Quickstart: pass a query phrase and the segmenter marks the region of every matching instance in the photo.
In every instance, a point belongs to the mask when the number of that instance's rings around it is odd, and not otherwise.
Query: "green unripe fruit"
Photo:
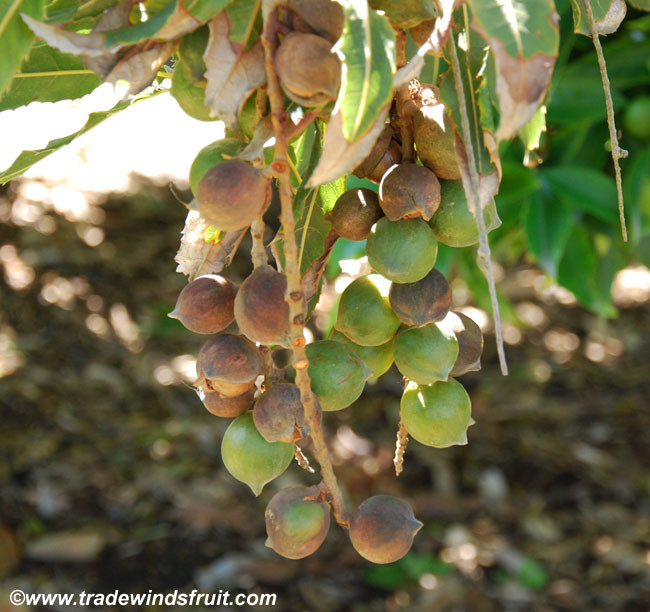
[[[401,219],[421,218],[428,222],[439,206],[441,197],[440,192],[440,184],[435,174],[427,168],[413,163],[403,163],[392,166],[382,177],[379,189],[380,205],[387,218],[391,221],[397,221]]]
[[[650,96],[638,96],[631,101],[626,108],[623,119],[626,130],[635,137],[646,140],[650,140]]]
[[[309,362],[309,372],[312,390],[317,396],[323,411],[336,411],[347,407],[359,398],[367,381],[371,374],[370,368],[348,347],[342,343],[330,340],[321,340],[306,346],[306,351]]]
[[[380,274],[392,281],[399,283],[408,283],[418,281],[426,276],[433,267],[437,256],[438,246],[433,232],[426,222],[421,219],[408,219],[392,222],[384,217],[375,224],[367,240],[366,251],[371,267]]]
[[[347,346],[371,369],[372,375],[368,380],[375,380],[389,369],[393,362],[393,338],[381,345],[377,346],[363,346],[356,344],[336,329],[332,329],[328,337],[328,339],[344,343]]]
[[[234,478],[248,485],[257,497],[265,485],[283,473],[292,461],[294,454],[294,447],[292,443],[278,442],[268,443],[255,428],[252,413],[248,412],[234,419],[224,434],[221,446],[222,459],[226,468]]]
[[[179,60],[175,66],[171,81],[171,94],[176,100],[183,111],[191,117],[201,121],[216,121],[217,117],[211,117],[209,107],[205,105],[205,83],[194,84],[188,79],[183,66],[183,61]]]
[[[435,173],[438,178],[452,180],[460,179],[461,175],[455,148],[453,127],[442,104],[438,104],[431,106],[423,106],[414,116],[414,133],[416,149],[419,157],[423,164]]]
[[[441,181],[441,205],[430,221],[430,225],[438,241],[446,245],[454,247],[464,247],[477,244],[479,240],[477,221],[469,209],[467,199],[461,181]],[[483,214],[487,232],[489,232],[502,225],[493,199],[483,210]]]
[[[340,299],[336,324],[335,328],[357,344],[364,346],[378,346],[386,343],[393,337],[400,325],[399,319],[390,308],[387,297],[383,296],[376,284],[372,280],[371,276],[356,278],[343,292]]]
[[[265,513],[266,528],[268,537],[266,545],[285,558],[294,559],[301,559],[315,552],[320,546],[327,535],[330,525],[330,506],[324,500],[317,486],[310,487],[292,487],[283,489],[274,495],[267,506]]]
[[[468,372],[481,370],[480,358],[483,350],[483,338],[480,327],[469,317],[459,312],[450,312],[444,321],[450,324],[459,344],[459,352],[458,357],[449,375],[453,377],[460,376]]]
[[[394,354],[395,362],[400,372],[408,379],[420,384],[431,384],[440,380],[446,380],[458,356],[459,349],[457,340],[452,330],[441,322],[431,324],[418,328],[407,328],[398,333],[394,342]]]
[[[373,9],[383,11],[395,27],[403,29],[407,29],[415,26],[421,22],[427,20],[435,19],[437,15],[432,0],[370,0],[369,4]]]
[[[194,194],[197,194],[198,184],[208,170],[227,159],[224,155],[232,157],[237,155],[245,145],[240,140],[233,138],[226,138],[212,143],[202,148],[194,160],[190,168],[189,179],[191,189]]]
[[[408,325],[419,327],[444,319],[448,312],[451,304],[451,289],[444,275],[434,268],[422,279],[414,283],[407,283],[403,284],[393,283],[390,288],[389,297],[390,305],[401,321]]]
[[[334,207],[328,216],[334,230],[343,238],[353,241],[361,241],[367,238],[373,225],[384,215],[380,207],[377,194],[371,190],[363,188],[359,189],[351,189],[343,193],[337,200]]]
[[[398,560],[406,555],[410,549],[415,535],[422,527],[422,523],[415,518],[411,508],[405,501],[390,495],[376,495],[365,500],[353,514],[350,521],[349,535],[352,545],[361,556],[374,563],[381,564],[391,563]]]
[[[422,444],[438,448],[444,448],[454,445],[462,445],[467,444],[466,430],[473,422],[471,418],[471,404],[469,396],[462,385],[454,379],[446,381],[440,381],[428,386],[410,383],[402,395],[400,406],[402,422],[409,435]]]
[[[199,182],[196,194],[196,206],[202,218],[209,224],[223,231],[239,230],[248,227],[255,218],[264,211],[271,197],[271,183],[260,170],[245,162],[237,160],[231,160],[220,163],[206,172]]]

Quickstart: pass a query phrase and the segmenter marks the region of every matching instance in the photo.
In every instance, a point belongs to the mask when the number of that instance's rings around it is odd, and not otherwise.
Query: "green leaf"
[[[575,166],[559,166],[540,169],[539,174],[543,181],[547,183],[557,197],[566,199],[574,209],[583,211],[611,224],[618,224],[618,207],[615,183],[612,178],[591,168]]]
[[[47,4],[45,12],[45,21],[48,23],[60,23],[65,22],[73,18],[77,12],[80,4],[80,0],[55,0]]]
[[[36,19],[42,19],[44,11],[44,0],[0,0],[0,95],[2,95],[8,87],[14,74],[18,69],[23,59],[29,51],[34,37],[32,32],[23,21],[20,16],[21,13],[26,14]]]
[[[628,0],[628,3],[635,8],[639,10],[646,11],[650,12],[650,0]]]
[[[506,139],[514,135],[529,121],[544,99],[559,50],[559,36],[558,19],[553,0],[468,0],[472,15],[472,25],[490,45],[496,64],[496,89],[501,117],[496,135],[498,140]]]
[[[43,43],[33,47],[28,57],[23,64],[19,72],[15,74],[9,89],[0,100],[0,111],[17,108],[35,101],[46,102],[78,98],[91,92],[101,83],[101,79],[85,67],[81,59],[72,55],[63,53]]]
[[[610,34],[616,31],[625,16],[626,11],[625,0],[588,0],[590,4],[597,32],[600,34]],[[591,27],[583,4],[584,0],[571,0],[571,5],[573,10],[574,26],[574,31],[591,37]]]
[[[637,243],[641,235],[650,232],[650,146],[633,156],[626,169],[623,181],[625,206],[633,244]]]
[[[105,32],[104,45],[105,48],[110,49],[119,44],[129,44],[136,43],[149,38],[155,38],[155,36],[167,23],[178,8],[179,0],[171,0],[155,13],[148,14],[148,20],[135,24]]]
[[[261,21],[260,4],[259,0],[235,0],[230,2],[226,8],[228,19],[230,26],[229,37],[231,41],[245,45],[251,40],[256,39],[261,27]]]
[[[74,17],[77,20],[101,16],[107,9],[119,3],[119,0],[88,0],[81,5]]]
[[[205,23],[218,14],[233,1],[231,0],[186,0],[183,4],[184,8],[194,17],[203,23]]]
[[[365,0],[341,0],[345,15],[345,22],[339,49],[344,56],[342,84],[337,102],[341,112],[343,121],[343,135],[348,142],[354,142],[368,132],[373,125],[379,112],[391,100],[396,60],[395,55],[395,34],[387,18],[369,9]]]
[[[574,70],[567,70],[553,82],[548,108],[548,122],[553,125],[572,125],[576,123],[593,122],[604,120],[607,112],[605,104],[604,92],[600,75],[597,71],[588,74],[578,73]],[[615,108],[619,108],[625,99],[614,85],[611,90]]]
[[[565,251],[558,270],[558,282],[573,293],[582,305],[603,316],[608,317],[616,317],[617,311],[611,303],[610,289],[614,274],[610,266],[605,265],[608,261],[608,257],[599,260],[593,244],[585,230],[578,226],[574,226],[566,245]]]
[[[106,111],[96,112],[90,114],[86,123],[81,129],[67,136],[52,140],[43,149],[23,151],[8,169],[0,173],[0,184],[4,184],[13,179],[21,175],[39,161],[43,159],[74,140],[108,118],[127,108],[132,104],[141,100],[148,99],[165,91],[158,91],[130,100],[125,100],[121,101],[112,108]]]
[[[542,105],[520,131],[519,135],[527,150],[532,151],[538,150],[540,147],[540,141],[542,133],[546,132],[546,106]]]
[[[539,191],[530,201],[524,215],[524,229],[528,246],[543,270],[553,278],[557,278],[558,269],[572,226],[571,222],[572,212],[571,208],[563,199],[555,197],[545,197]]]

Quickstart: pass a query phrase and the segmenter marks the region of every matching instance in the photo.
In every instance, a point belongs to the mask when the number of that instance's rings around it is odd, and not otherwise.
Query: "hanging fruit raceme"
[[[341,67],[339,59],[331,50],[331,43],[323,37],[313,34],[292,32],[285,37],[276,53],[275,60],[275,65],[282,89],[289,98],[300,105],[308,107],[324,105],[336,98],[341,79]]]
[[[304,409],[301,401],[299,388],[295,384],[287,383],[276,383],[269,388],[257,399],[253,412],[253,417],[256,428],[268,442],[295,442],[305,437],[309,433],[309,429],[304,419]]]
[[[414,537],[423,524],[415,518],[409,505],[401,499],[388,495],[377,495],[364,501],[351,517],[349,533],[352,545],[361,556],[374,563],[380,564],[391,563],[398,560],[408,553],[412,545]]]
[[[380,282],[375,282],[376,274],[356,279],[344,290],[339,301],[338,314],[335,328],[355,343],[364,346],[378,346],[386,343],[393,337],[400,325],[400,321],[390,307],[387,296],[382,294],[380,290]]]
[[[268,443],[257,430],[254,423],[252,413],[248,412],[234,419],[224,434],[221,446],[221,452],[223,463],[232,476],[249,486],[255,495],[259,495],[266,484],[283,473],[292,461],[294,454],[294,447],[292,443],[278,442]]]
[[[277,271],[265,263],[257,267],[241,285],[234,301],[234,314],[237,324],[242,332],[250,339],[256,342],[269,345],[289,345],[289,307],[285,299],[287,280],[285,275]]]
[[[330,505],[323,500],[320,490],[315,486],[311,487],[292,487],[283,489],[274,495],[267,506],[265,513],[266,530],[268,537],[266,545],[284,557],[291,559],[301,559],[315,552],[320,546],[326,537],[330,527]]]
[[[399,283],[407,283],[419,281],[427,275],[433,267],[437,258],[438,245],[432,230],[422,219],[407,219],[394,222],[389,221],[387,217],[383,217],[373,227],[367,241],[366,251],[370,265],[376,272],[392,281]]]
[[[394,166],[384,174],[379,189],[380,205],[386,216],[391,221],[397,221],[401,219],[421,218],[428,222],[438,208],[441,199],[439,182],[435,174],[426,168],[415,164],[403,163]]]
[[[213,334],[223,330],[234,321],[234,311],[235,289],[230,281],[219,275],[204,275],[193,280],[181,290],[174,309],[168,316],[179,320],[188,330],[201,334]]]
[[[217,391],[228,397],[234,397],[243,393],[253,386],[255,380],[262,372],[262,357],[256,346],[244,337],[229,334],[225,334],[207,341],[200,350],[197,360],[197,385],[205,391]]]
[[[402,322],[410,326],[420,327],[443,319],[448,314],[451,303],[451,289],[444,275],[434,268],[424,278],[414,283],[392,283],[389,293],[390,306]]]
[[[346,191],[338,198],[329,216],[333,229],[343,238],[353,241],[365,240],[368,236],[372,227],[384,214],[380,207],[377,194],[369,189],[361,188]]]
[[[409,435],[422,444],[433,447],[444,448],[454,445],[462,445],[467,444],[467,429],[472,423],[470,398],[462,385],[453,378],[446,381],[440,381],[430,385],[418,385],[413,382],[408,385],[402,396],[400,407],[400,411],[403,424]]]
[[[236,160],[230,160],[216,165],[206,172],[199,182],[196,194],[196,205],[200,214],[207,223],[225,231],[239,230],[248,227],[256,216],[262,213],[270,201],[271,193],[271,183],[260,170],[245,162]]]

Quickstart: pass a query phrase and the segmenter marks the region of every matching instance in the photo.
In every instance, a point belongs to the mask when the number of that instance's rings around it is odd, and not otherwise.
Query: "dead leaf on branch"
[[[314,187],[331,182],[353,170],[369,154],[384,128],[386,116],[390,105],[386,105],[379,112],[375,121],[367,133],[354,142],[349,142],[344,138],[341,112],[337,111],[331,115],[324,138],[322,155],[308,183],[309,187]]]
[[[207,82],[205,92],[205,100],[216,117],[222,120],[229,126],[234,124],[244,103],[253,90],[266,83],[266,76],[263,51],[260,40],[250,49],[246,51],[243,45],[232,43],[229,37],[230,26],[225,10],[209,22],[210,38],[203,57],[206,65],[205,77]]]
[[[499,141],[513,137],[530,119],[541,105],[548,89],[553,71],[556,58],[542,53],[537,53],[529,57],[511,57],[506,51],[502,42],[497,39],[489,37],[477,27],[477,31],[488,40],[494,54],[497,68],[496,73],[496,88],[499,100],[500,122],[495,136]]]
[[[594,19],[596,33],[600,35],[606,35],[611,34],[617,31],[626,14],[627,6],[625,0],[597,0],[599,1],[589,0],[592,8]],[[571,0],[574,17],[575,26],[574,31],[580,34],[591,36],[591,28],[586,13],[583,0]]]
[[[271,117],[267,116],[255,126],[253,136],[251,140],[236,158],[248,161],[263,160],[264,156],[264,146],[274,135],[273,127]]]

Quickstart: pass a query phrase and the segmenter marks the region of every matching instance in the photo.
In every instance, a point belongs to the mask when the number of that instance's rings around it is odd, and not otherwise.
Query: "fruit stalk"
[[[628,156],[627,150],[621,148],[619,145],[615,121],[615,116],[609,78],[608,76],[606,63],[599,37],[596,27],[592,9],[589,0],[583,0],[586,15],[590,25],[591,35],[596,52],[604,91],[607,114],[607,119],[610,136],[611,154],[614,165],[617,191],[619,216],[623,241],[627,242],[628,238],[627,233],[622,186],[622,181],[619,160]]]
[[[471,135],[468,111],[465,100],[465,92],[453,32],[448,39],[452,70],[461,118],[461,128],[470,176],[468,181],[465,173],[461,173],[463,186],[465,190],[469,207],[476,219],[479,232],[479,241],[478,258],[482,265],[488,283],[495,325],[496,342],[501,371],[504,376],[508,375],[508,368],[505,355],[499,306],[496,294],[496,289],[485,220],[479,198],[480,188],[480,183]]]
[[[274,10],[276,3],[272,0],[264,0],[262,5],[264,20],[264,32],[262,39],[265,55],[265,65],[267,77],[267,92],[270,104],[274,134],[276,139],[274,160],[271,167],[278,181],[285,257],[285,272],[287,279],[286,299],[289,306],[289,310],[293,363],[296,373],[295,383],[299,387],[301,400],[304,410],[305,421],[309,428],[315,456],[321,468],[321,476],[331,498],[331,503],[336,521],[343,527],[349,527],[348,519],[342,495],[333,469],[320,420],[314,394],[312,393],[303,330],[305,319],[305,302],[298,262],[298,249],[295,237],[295,225],[293,213],[293,199],[290,180],[290,167],[288,161],[288,132],[293,128],[283,104],[283,98],[274,64],[274,56],[276,44],[276,24]]]

